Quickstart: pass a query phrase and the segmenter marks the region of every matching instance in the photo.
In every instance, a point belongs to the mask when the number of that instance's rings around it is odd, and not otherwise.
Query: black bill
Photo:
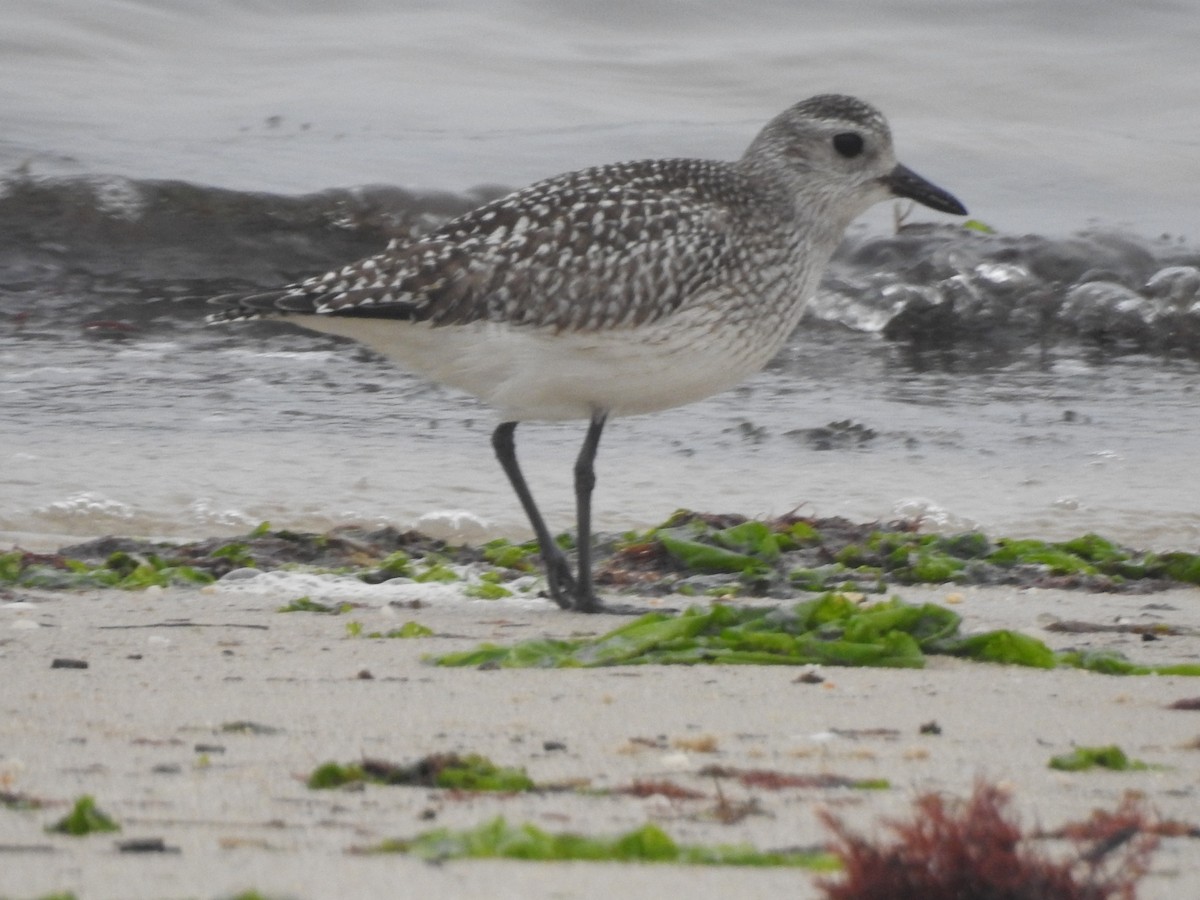
[[[960,215],[967,215],[967,210],[959,200],[949,193],[933,184],[901,164],[897,164],[890,174],[883,179],[896,196],[911,199],[935,210],[946,213]]]

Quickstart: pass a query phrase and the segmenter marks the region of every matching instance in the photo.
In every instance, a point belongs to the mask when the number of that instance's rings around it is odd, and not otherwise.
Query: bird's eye
[[[833,146],[840,155],[846,158],[853,158],[860,155],[864,148],[864,140],[860,134],[852,132],[837,133],[833,138]]]

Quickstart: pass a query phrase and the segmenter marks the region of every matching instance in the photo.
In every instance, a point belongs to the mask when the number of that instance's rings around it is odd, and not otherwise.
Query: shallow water
[[[737,156],[764,120],[798,98],[827,89],[863,94],[888,112],[903,161],[960,196],[998,235],[916,227],[891,240],[891,209],[877,209],[844,247],[807,322],[769,370],[731,393],[679,410],[612,423],[601,449],[596,517],[604,530],[654,524],[678,506],[755,515],[801,510],[866,519],[922,514],[931,526],[1057,537],[1095,530],[1139,546],[1195,548],[1200,541],[1200,483],[1193,472],[1200,438],[1200,260],[1196,232],[1200,129],[1189,79],[1200,27],[1189,3],[1130,8],[1012,3],[698,4],[670,6],[461,2],[400,9],[367,0],[337,6],[239,0],[120,3],[49,0],[8,11],[0,48],[0,172],[9,174],[0,198],[0,534],[34,545],[110,532],[176,536],[234,533],[265,520],[290,528],[321,528],[351,520],[452,529],[465,536],[526,531],[518,508],[490,455],[491,413],[467,398],[423,383],[346,344],[271,325],[218,329],[201,327],[202,296],[298,277],[379,249],[390,236],[423,228],[488,196],[471,185],[525,181],[593,163],[646,156]],[[581,427],[523,425],[517,446],[552,525],[570,525],[570,470]],[[415,190],[332,190],[378,182]]]
[[[651,524],[678,507],[772,515],[792,510],[865,519],[923,515],[931,527],[954,529],[980,525],[996,533],[1070,537],[1091,529],[1141,546],[1194,547],[1200,539],[1194,472],[1200,422],[1195,415],[1197,365],[1138,357],[1093,364],[1078,359],[1022,360],[989,372],[914,371],[881,339],[824,328],[800,334],[777,365],[733,392],[685,408],[613,422],[602,446],[596,503],[599,528],[620,529]],[[238,343],[170,340],[77,343],[72,354],[58,347],[54,364],[28,368],[4,385],[10,419],[0,531],[60,534],[143,533],[180,536],[241,532],[265,519],[292,528],[323,528],[348,520],[409,526],[439,510],[466,511],[464,537],[527,531],[490,451],[491,415],[473,401],[421,382],[357,351],[296,333]],[[519,449],[547,514],[559,528],[571,522],[570,464],[583,431],[579,426],[530,424],[518,430]],[[854,427],[819,429],[850,419]]]
[[[1005,230],[1065,233],[1095,222],[1196,236],[1200,118],[1194,115],[1194,64],[1200,21],[1190,1],[1099,5],[1078,0],[1047,4],[994,0],[872,0],[851,4],[757,0],[656,4],[461,0],[431,5],[359,0],[331,5],[310,0],[41,0],[9,5],[0,42],[1,172],[28,162],[35,173],[108,173],[140,178],[173,178],[252,191],[304,192],[373,182],[454,191],[487,182],[515,185],[586,165],[644,156],[737,156],[763,121],[803,96],[831,90],[862,95],[889,113],[904,162],[957,190],[976,215]]]

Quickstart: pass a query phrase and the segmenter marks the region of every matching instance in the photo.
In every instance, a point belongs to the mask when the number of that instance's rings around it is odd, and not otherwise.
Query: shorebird
[[[739,160],[658,159],[599,166],[550,178],[483,205],[410,242],[393,241],[384,252],[304,281],[264,292],[214,298],[226,308],[209,319],[215,323],[280,316],[304,328],[354,339],[410,370],[473,395],[497,409],[499,422],[492,435],[493,449],[535,532],[544,564],[549,596],[562,608],[591,613],[605,608],[595,594],[591,562],[591,510],[595,457],[605,423],[612,417],[652,412],[696,401],[732,387],[763,368],[794,330],[849,222],[875,203],[905,197],[946,214],[966,214],[959,200],[896,161],[887,120],[868,103],[844,95],[821,95],[796,103],[766,124]],[[515,430],[519,422],[585,419],[589,425],[574,467],[578,562],[575,571],[547,528],[515,456]]]

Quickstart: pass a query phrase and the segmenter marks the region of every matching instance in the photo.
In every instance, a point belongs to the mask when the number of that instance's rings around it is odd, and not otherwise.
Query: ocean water
[[[893,209],[880,207],[853,229],[807,319],[769,370],[731,393],[667,413],[614,422],[602,443],[595,514],[603,530],[651,525],[679,507],[756,515],[800,511],[865,519],[919,516],[931,527],[1063,538],[1095,530],[1147,548],[1200,545],[1200,136],[1193,73],[1200,21],[1190,2],[1113,5],[960,0],[826,4],[800,2],[582,3],[223,0],[17,0],[0,13],[0,537],[36,547],[109,532],[180,537],[239,532],[262,521],[298,529],[364,520],[465,536],[527,533],[519,509],[491,456],[489,409],[395,369],[352,345],[277,325],[205,328],[203,297],[303,276],[377,250],[391,237],[417,232],[506,188],[593,163],[654,156],[736,157],[766,120],[796,99],[829,90],[860,94],[888,113],[901,160],[962,198],[990,235],[920,210],[896,234]],[[529,424],[518,429],[518,451],[553,527],[571,524],[570,468],[582,427]]]

